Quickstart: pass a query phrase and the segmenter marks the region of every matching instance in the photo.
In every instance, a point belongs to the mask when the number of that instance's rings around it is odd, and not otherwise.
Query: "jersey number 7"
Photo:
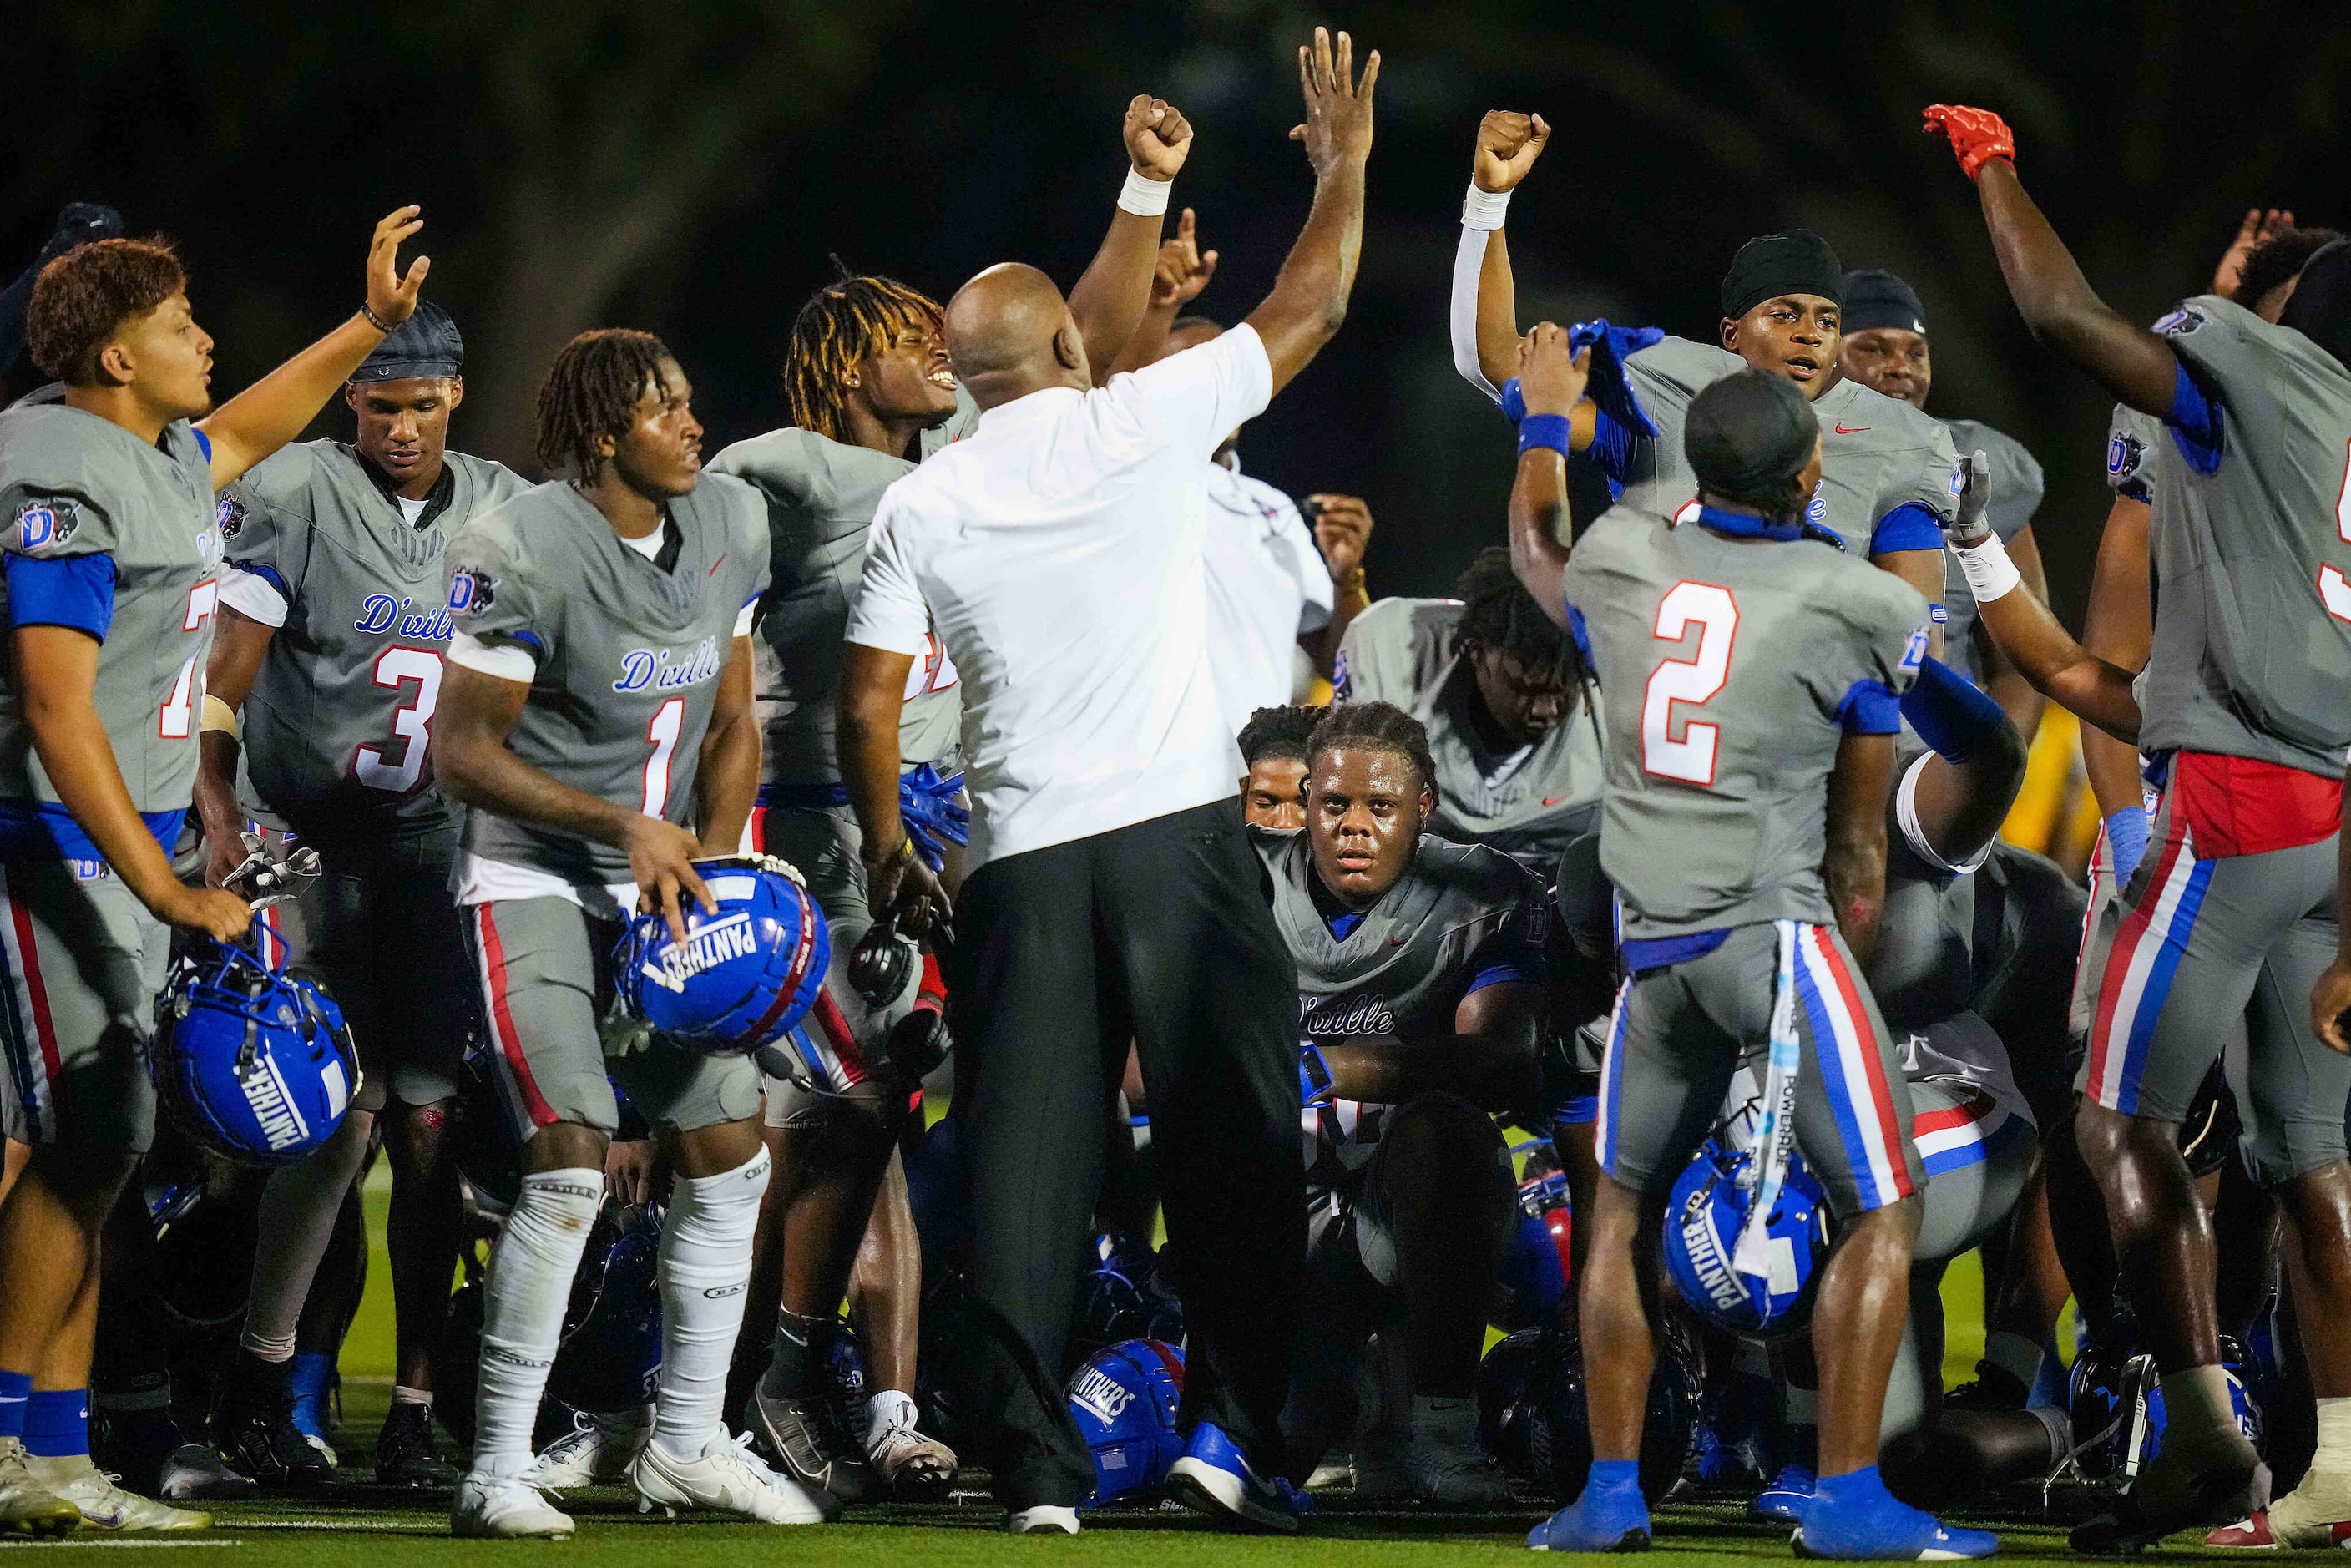
[[[1720,731],[1718,724],[1679,715],[1682,734],[1676,736],[1674,704],[1704,705],[1725,688],[1740,612],[1730,591],[1716,585],[1685,580],[1669,590],[1660,601],[1653,632],[1657,639],[1678,643],[1695,624],[1698,631],[1698,645],[1692,659],[1667,658],[1653,672],[1646,686],[1641,723],[1642,768],[1652,776],[1702,786],[1712,786]]]
[[[2329,614],[2346,622],[2351,622],[2351,580],[2347,580],[2345,573],[2331,564],[2321,564],[2317,575],[2317,587],[2323,603]],[[2351,543],[2351,442],[2346,442],[2346,479],[2338,494],[2336,512],[2339,537],[2345,543]]]

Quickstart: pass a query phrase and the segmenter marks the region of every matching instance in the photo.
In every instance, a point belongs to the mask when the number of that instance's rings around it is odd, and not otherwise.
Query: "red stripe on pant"
[[[2188,840],[2184,831],[2172,832],[2162,848],[2161,857],[2146,883],[2142,904],[2127,912],[2109,951],[2100,977],[2097,1002],[2090,1035],[2086,1095],[2099,1104],[2112,1051],[2116,1010],[2138,947],[2147,934]]]
[[[1895,1197],[1908,1197],[1916,1190],[1901,1149],[1904,1134],[1896,1119],[1879,1040],[1873,1031],[1869,1014],[1863,1003],[1850,972],[1828,931],[1816,929],[1816,944],[1850,1018],[1867,1079],[1873,1108],[1896,1187]]]
[[[484,958],[486,998],[501,1053],[515,1079],[528,1113],[536,1126],[550,1125],[560,1119],[541,1094],[528,1062],[508,1006],[503,951],[488,904],[473,906]]]
[[[841,1067],[841,1083],[836,1087],[845,1089],[866,1080],[871,1075],[847,1019],[830,993],[820,989],[813,1011]]]
[[[49,1082],[54,1085],[61,1075],[61,1062],[44,982],[40,975],[35,933],[17,878],[17,869],[12,862],[6,869],[8,901],[37,1036]]]

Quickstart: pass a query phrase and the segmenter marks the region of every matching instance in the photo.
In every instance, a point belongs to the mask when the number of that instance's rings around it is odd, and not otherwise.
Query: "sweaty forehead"
[[[1311,771],[1317,789],[1347,793],[1372,791],[1405,795],[1418,789],[1417,768],[1407,753],[1373,743],[1351,738],[1326,747],[1316,756]]]

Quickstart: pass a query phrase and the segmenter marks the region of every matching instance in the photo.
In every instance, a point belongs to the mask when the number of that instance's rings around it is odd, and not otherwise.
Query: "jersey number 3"
[[[1699,636],[1694,658],[1667,658],[1652,674],[1646,685],[1641,721],[1642,767],[1651,776],[1708,787],[1714,782],[1719,732],[1718,724],[1674,714],[1674,704],[1703,705],[1724,689],[1740,614],[1730,591],[1716,585],[1683,580],[1665,594],[1659,604],[1653,634],[1661,641],[1679,643],[1695,624]],[[1682,734],[1673,733],[1678,716]]]
[[[353,755],[352,775],[360,783],[372,788],[403,793],[414,789],[421,777],[429,744],[429,726],[435,708],[444,670],[443,658],[434,651],[398,645],[380,654],[371,675],[375,686],[397,689],[412,682],[417,686],[414,699],[393,709],[393,736],[403,743],[396,761],[387,762],[382,747],[360,745]]]

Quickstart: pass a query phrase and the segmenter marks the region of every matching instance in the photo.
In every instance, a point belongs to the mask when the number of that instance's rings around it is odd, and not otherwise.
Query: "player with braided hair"
[[[1437,797],[1430,830],[1455,842],[1480,842],[1504,852],[1547,879],[1565,845],[1594,826],[1601,781],[1598,695],[1575,643],[1553,625],[1513,575],[1506,549],[1482,550],[1456,581],[1454,599],[1385,599],[1356,617],[1341,645],[1334,685],[1340,702],[1388,701],[1426,726]]]

